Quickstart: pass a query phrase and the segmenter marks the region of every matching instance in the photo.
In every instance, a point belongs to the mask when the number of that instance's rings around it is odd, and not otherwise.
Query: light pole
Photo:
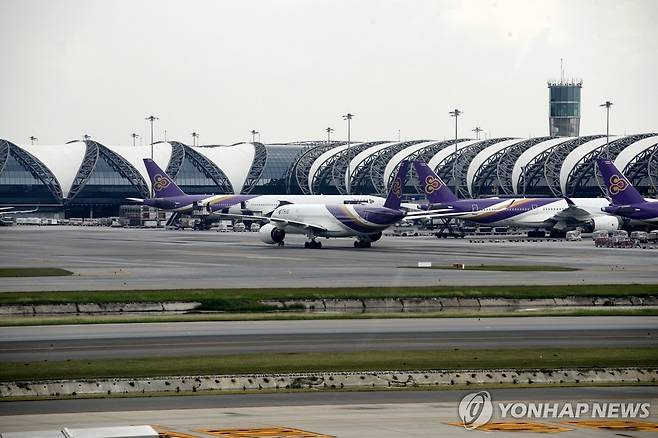
[[[252,143],[255,143],[255,139],[257,134],[261,134],[258,131],[254,130],[251,131],[252,137]]]
[[[351,121],[354,115],[350,113],[346,113],[348,114],[343,115],[343,120],[347,121],[348,134],[347,157],[348,155],[347,176],[347,182],[346,187],[347,195],[350,195],[351,189],[351,147],[350,149],[351,143]]]
[[[83,135],[83,140],[86,141],[91,139],[91,136],[90,136],[86,134]]]
[[[454,110],[449,112],[450,116],[455,118],[455,156],[453,159],[453,178],[455,185],[454,184],[455,191],[455,195],[459,196],[458,191],[458,181],[456,175],[456,164],[458,149],[458,118],[463,112],[460,110],[455,108]]]
[[[140,137],[138,134],[134,133],[132,133],[131,136],[133,140],[133,146],[136,146],[136,139]]]
[[[197,146],[197,139],[199,138],[199,134],[195,132],[194,132],[191,134],[193,138],[193,146]]]
[[[526,167],[528,166],[523,166],[521,167],[523,182],[523,196],[526,197]]]
[[[483,132],[483,129],[478,126],[476,126],[472,131],[476,133],[476,140],[480,140],[480,132]]]
[[[35,141],[39,140],[38,139],[38,138],[34,136],[30,136],[29,139],[31,141],[31,145],[34,145]]]
[[[606,102],[600,105],[600,107],[605,107],[606,109],[606,158],[608,159],[610,158],[609,153],[609,119],[610,109],[613,104],[612,102],[608,101],[606,101]]]
[[[154,136],[153,132],[154,128],[154,122],[159,118],[153,115],[151,115],[144,119],[150,122],[150,135],[151,139],[150,146],[151,146],[150,151],[150,158],[153,159],[154,154],[153,152]]]
[[[329,127],[328,126],[325,130],[327,133],[327,143],[330,144],[331,142],[331,134],[334,130],[333,128]]]

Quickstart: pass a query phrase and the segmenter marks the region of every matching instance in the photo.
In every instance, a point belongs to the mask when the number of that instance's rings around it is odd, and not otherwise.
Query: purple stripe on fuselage
[[[560,198],[521,198],[517,199],[485,199],[463,200],[441,204],[454,210],[454,211],[467,214],[471,212],[472,216],[465,216],[464,219],[480,223],[494,223],[500,221],[506,220],[560,200]],[[502,204],[494,210],[487,211],[485,210],[497,204]]]
[[[376,233],[398,221],[403,218],[404,214],[400,211],[382,207],[376,207],[355,205],[354,208],[355,215],[347,206],[335,205],[327,205],[326,208],[332,215],[344,225],[353,230],[359,233],[366,234],[371,234]],[[371,222],[376,225],[371,225],[363,221]]]

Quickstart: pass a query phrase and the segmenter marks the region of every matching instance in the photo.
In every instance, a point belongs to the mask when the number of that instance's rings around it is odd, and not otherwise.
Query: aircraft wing
[[[319,225],[297,221],[290,220],[278,218],[269,218],[269,221],[279,226],[292,226],[300,228],[307,229],[313,231],[329,231],[324,227]]]
[[[31,210],[20,210],[4,211],[5,209],[2,211],[0,211],[0,215],[4,215],[17,214],[29,213],[36,212],[38,209],[38,207]],[[7,207],[10,208],[12,207]]]
[[[279,218],[273,218],[265,216],[247,215],[240,214],[220,213],[213,213],[219,216],[232,218],[258,220],[266,222],[272,223],[280,227],[292,226],[300,228],[307,229],[314,231],[329,231],[324,227],[319,225],[303,222]]]
[[[456,212],[452,209],[442,209],[438,210],[434,210],[414,212],[408,212],[404,219],[414,219],[433,218],[452,217],[461,216],[467,214],[464,212]]]
[[[551,220],[555,220],[556,222],[563,221],[586,221],[592,218],[592,213],[578,206],[570,199],[565,196],[565,200],[569,206],[567,208],[561,211],[552,217]]]

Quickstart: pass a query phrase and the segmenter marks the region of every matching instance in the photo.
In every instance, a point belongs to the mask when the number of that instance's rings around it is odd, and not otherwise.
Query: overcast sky
[[[564,58],[567,77],[583,78],[581,134],[605,133],[605,114],[599,103],[612,100],[611,131],[618,134],[658,131],[658,1],[583,0],[517,1],[410,1],[284,0],[280,1],[0,0],[0,137],[21,144],[34,134],[42,144],[57,144],[88,134],[103,144],[130,144],[132,131],[145,136],[144,144],[148,143],[146,115],[156,114],[156,139],[161,139],[166,128],[169,138],[191,143],[191,131],[200,132],[202,144],[228,144],[249,140],[252,128],[260,131],[264,142],[324,139],[326,126],[335,128],[334,138],[346,138],[346,125],[340,115],[353,112],[352,138],[358,140],[397,139],[399,129],[403,139],[440,139],[454,137],[454,122],[447,113],[456,106],[465,112],[460,119],[460,136],[475,136],[471,129],[479,125],[493,136],[539,136],[548,134],[547,80],[560,76],[560,58]]]

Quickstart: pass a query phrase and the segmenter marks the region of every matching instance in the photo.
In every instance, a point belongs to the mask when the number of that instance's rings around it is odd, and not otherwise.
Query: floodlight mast
[[[343,120],[347,120],[347,132],[348,136],[347,153],[348,160],[347,171],[347,182],[346,187],[347,195],[351,195],[351,176],[352,178],[351,171],[351,120],[355,115],[350,113],[346,113],[348,114],[343,115]]]
[[[324,130],[327,132],[327,143],[330,144],[331,142],[331,133],[334,132],[334,129],[330,127],[328,127]]]
[[[606,159],[610,159],[609,152],[609,123],[610,109],[613,104],[611,101],[606,101],[606,102],[600,105],[600,107],[605,107],[606,109],[606,144],[605,151]]]
[[[456,108],[454,110],[449,112],[450,116],[455,118],[455,155],[453,159],[453,176],[455,192],[455,196],[459,196],[458,183],[456,172],[456,163],[458,151],[458,117],[464,112]]]
[[[136,146],[136,139],[140,137],[138,134],[134,133],[131,134],[131,135],[133,142],[133,146]]]
[[[199,137],[199,133],[196,132],[192,132],[191,134],[193,138],[193,146],[197,146],[197,140]]]

